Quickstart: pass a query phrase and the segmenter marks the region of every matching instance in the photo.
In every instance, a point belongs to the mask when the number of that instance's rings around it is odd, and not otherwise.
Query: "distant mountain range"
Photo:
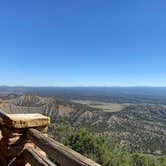
[[[7,95],[12,94],[14,95],[18,94],[19,95],[30,92],[36,95],[47,97],[51,97],[69,100],[94,100],[108,102],[115,102],[122,103],[126,102],[133,103],[151,103],[153,104],[160,103],[166,104],[166,87],[18,87],[0,86],[0,97],[8,99],[10,97]]]

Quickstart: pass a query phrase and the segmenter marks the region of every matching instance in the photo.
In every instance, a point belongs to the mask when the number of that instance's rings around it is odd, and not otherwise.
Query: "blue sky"
[[[64,0],[30,0],[26,1],[20,0],[4,0],[0,2],[0,85],[19,85],[42,86],[135,86],[166,86],[166,0],[141,0],[137,1],[129,0]]]

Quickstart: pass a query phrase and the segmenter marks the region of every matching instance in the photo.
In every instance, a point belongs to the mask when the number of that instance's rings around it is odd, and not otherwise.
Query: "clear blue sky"
[[[166,0],[71,0],[2,0],[0,3],[0,85],[18,85],[51,86],[90,86],[94,85],[109,86],[117,85],[124,86],[133,86],[137,85],[142,86],[166,86]]]

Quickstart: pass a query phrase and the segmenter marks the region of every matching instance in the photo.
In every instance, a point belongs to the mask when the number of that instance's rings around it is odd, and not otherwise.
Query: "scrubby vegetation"
[[[50,131],[51,136],[56,136],[56,140],[57,139],[66,145],[78,152],[94,160],[99,163],[103,166],[166,166],[166,158],[162,157],[156,157],[156,156],[137,153],[130,153],[118,143],[114,140],[112,139],[108,139],[107,135],[99,135],[93,134],[89,132],[85,129],[84,128],[76,129],[67,126],[61,125],[60,126],[56,126],[56,130]]]

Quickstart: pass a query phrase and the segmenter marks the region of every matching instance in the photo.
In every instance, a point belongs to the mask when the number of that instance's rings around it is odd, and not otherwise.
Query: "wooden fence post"
[[[22,166],[26,164],[28,162],[23,158],[19,157],[25,148],[30,147],[35,148],[41,155],[45,155],[45,153],[38,148],[35,144],[26,137],[26,133],[28,129],[33,128],[38,130],[41,132],[46,134],[47,130],[47,126],[50,122],[50,118],[42,115],[40,114],[5,114],[3,118],[2,135],[2,137],[0,143],[0,162],[2,166],[5,166],[12,165],[12,163],[17,163],[17,165]]]

